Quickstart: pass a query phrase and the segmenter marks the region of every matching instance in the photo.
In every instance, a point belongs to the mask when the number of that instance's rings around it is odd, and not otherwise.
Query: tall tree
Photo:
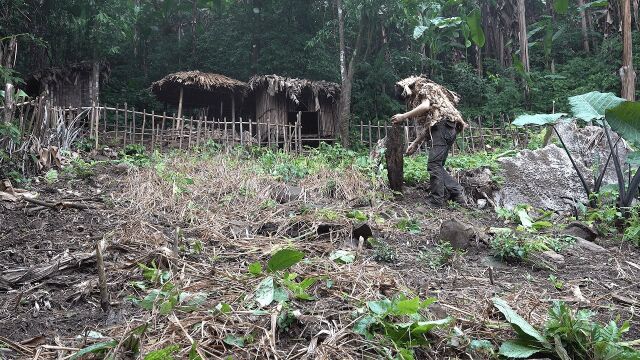
[[[623,53],[622,66],[620,70],[620,75],[622,83],[622,87],[621,96],[630,101],[635,101],[635,86],[636,74],[633,65],[632,42],[631,22],[632,22],[630,0],[622,0],[622,17],[623,39]]]
[[[349,132],[351,117],[351,96],[353,85],[353,80],[355,64],[362,41],[364,26],[364,19],[361,10],[359,16],[360,18],[356,41],[348,61],[347,58],[347,49],[345,35],[345,11],[342,0],[336,0],[338,19],[339,44],[340,58],[341,92],[339,107],[340,107],[340,131],[339,131],[341,143],[344,147],[350,146]]]
[[[520,51],[520,56],[524,71],[527,73],[531,70],[530,69],[528,43],[527,30],[526,13],[525,0],[518,0],[517,4],[518,6],[519,37]]]
[[[589,34],[588,31],[587,10],[585,6],[584,0],[578,0],[578,2],[581,20],[581,28],[583,40],[583,48],[586,53],[590,52]]]

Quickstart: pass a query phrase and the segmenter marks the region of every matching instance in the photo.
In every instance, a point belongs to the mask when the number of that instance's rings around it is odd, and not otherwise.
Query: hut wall
[[[283,94],[276,94],[272,96],[263,88],[255,91],[256,113],[256,121],[259,123],[278,124],[283,125],[287,124],[288,118],[288,113],[290,110],[289,102]],[[263,137],[266,138],[267,130],[267,125],[260,125],[260,131]]]
[[[332,137],[336,134],[337,126],[338,128],[339,115],[338,102],[327,99],[320,99],[320,115],[319,113],[320,120],[320,131],[322,137]]]
[[[46,84],[42,84],[41,88],[45,90],[48,98],[54,106],[66,106],[74,107],[91,106],[91,98],[90,94],[91,82],[91,76],[90,72],[78,72],[71,78],[57,82],[50,82]]]

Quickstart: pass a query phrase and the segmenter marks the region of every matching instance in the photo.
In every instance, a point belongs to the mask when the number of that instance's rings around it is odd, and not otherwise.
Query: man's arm
[[[425,99],[420,105],[410,111],[402,114],[398,114],[394,115],[391,119],[393,124],[399,124],[410,118],[418,117],[428,112],[431,107],[429,101]]]

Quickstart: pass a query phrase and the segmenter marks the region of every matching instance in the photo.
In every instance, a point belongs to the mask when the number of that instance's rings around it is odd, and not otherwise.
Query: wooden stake
[[[155,116],[155,110],[152,110],[151,118],[152,126],[151,128],[152,130],[151,150],[155,149],[156,143],[156,135]]]
[[[196,146],[200,147],[200,139],[202,123],[203,119],[202,118],[198,120],[197,127],[196,142]],[[204,117],[205,125],[206,127],[206,114]]]
[[[183,138],[184,130],[184,123],[183,118],[179,117],[178,117],[177,121],[179,125],[179,149],[182,149]]]
[[[146,113],[146,109],[143,109],[143,119],[141,131],[141,145],[144,146],[144,139],[146,123],[146,118],[147,114]]]
[[[126,146],[127,142],[128,120],[128,112],[127,103],[125,103],[124,106],[124,121],[123,140],[123,146],[127,147]]]
[[[117,142],[118,138],[118,134],[119,128],[118,130],[119,125],[118,120],[119,108],[119,104],[116,105],[115,116],[115,139]]]
[[[94,111],[96,111],[95,122],[95,148],[97,151],[99,144],[98,146],[99,140],[99,134],[98,136],[99,130],[99,107],[97,110],[94,106]]]
[[[101,247],[100,243],[105,240],[97,242],[95,247],[96,255],[96,259],[98,275],[98,281],[100,293],[100,301],[101,307],[104,312],[108,311],[110,305],[105,269],[104,261]]]
[[[178,112],[178,113],[177,117],[180,118],[182,117],[183,103],[183,98],[184,90],[182,86],[180,89],[179,97]]]

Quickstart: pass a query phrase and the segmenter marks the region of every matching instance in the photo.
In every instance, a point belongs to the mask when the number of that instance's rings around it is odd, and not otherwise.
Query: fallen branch
[[[24,200],[30,203],[50,208],[59,209],[57,210],[68,208],[72,208],[84,210],[89,209],[95,209],[96,207],[84,204],[77,203],[68,201],[61,201],[53,203],[48,202],[28,197],[23,197]]]

